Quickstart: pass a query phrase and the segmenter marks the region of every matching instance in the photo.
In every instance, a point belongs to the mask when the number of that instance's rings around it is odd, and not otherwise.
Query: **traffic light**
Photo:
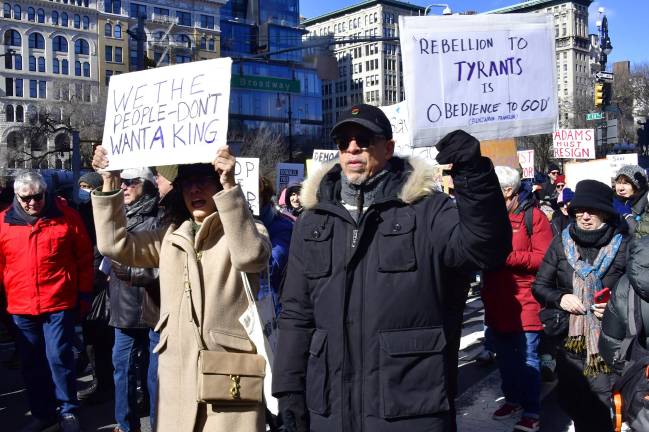
[[[603,106],[604,102],[604,84],[602,83],[596,83],[595,86],[594,101],[595,107],[599,108]]]

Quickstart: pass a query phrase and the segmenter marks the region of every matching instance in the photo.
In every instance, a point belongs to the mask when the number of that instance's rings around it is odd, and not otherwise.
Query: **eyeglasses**
[[[44,195],[44,193],[43,192],[35,194],[26,196],[17,195],[20,200],[24,203],[28,203],[32,201],[33,200],[37,202],[39,202],[43,199]]]
[[[579,208],[572,209],[575,216],[575,217],[579,218],[583,217],[584,214],[587,214],[591,216],[595,215],[596,216],[600,214],[601,213],[596,210]]]
[[[554,171],[550,171],[550,174],[557,175],[559,174],[559,171],[555,170]]]
[[[142,179],[140,178],[134,178],[130,179],[122,179],[122,184],[126,186],[127,187],[133,187],[138,185],[142,183]]]
[[[557,184],[556,187],[557,189],[561,189],[565,187],[565,185],[563,184]]]
[[[337,135],[333,137],[334,142],[340,151],[347,151],[349,144],[353,139],[362,150],[365,150],[374,144],[375,139],[384,137],[381,135],[377,135],[369,133],[356,133],[358,134],[342,135]]]
[[[181,188],[186,189],[191,189],[194,185],[199,188],[204,188],[210,184],[216,182],[216,177],[212,176],[197,176],[193,177],[187,178],[180,180],[180,184]]]

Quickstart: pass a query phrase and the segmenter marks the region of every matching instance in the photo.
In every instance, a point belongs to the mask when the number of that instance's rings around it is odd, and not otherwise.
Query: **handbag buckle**
[[[238,375],[229,375],[231,381],[230,394],[233,399],[239,399],[241,398],[240,391],[241,388],[240,383],[240,376]]]

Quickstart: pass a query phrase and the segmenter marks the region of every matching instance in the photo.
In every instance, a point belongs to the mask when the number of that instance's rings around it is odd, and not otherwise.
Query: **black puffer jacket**
[[[157,321],[159,313],[159,292],[158,269],[129,267],[113,262],[110,274],[109,288],[110,306],[110,320],[109,325],[119,328],[142,328],[153,327]],[[158,197],[144,195],[133,207],[137,206],[136,210],[127,212],[127,231],[146,231],[158,229],[161,223],[161,213],[158,207]]]
[[[341,167],[336,165],[311,177],[305,182],[301,196],[305,211],[295,224],[286,279],[283,287],[278,350],[283,354],[274,360],[273,393],[305,393],[311,432],[396,432],[441,431],[450,428],[440,416],[448,412],[448,358],[450,345],[457,347],[456,341],[448,341],[462,309],[448,306],[464,294],[447,292],[462,289],[461,283],[447,281],[460,271],[502,265],[511,250],[511,230],[501,190],[491,162],[483,157],[477,166],[454,174],[457,207],[446,195],[435,191],[431,169],[424,162],[394,158],[389,161],[387,178],[358,224],[340,203]]]
[[[631,295],[631,289],[642,299],[641,308],[644,327],[645,341],[645,347],[649,347],[649,271],[649,237],[631,242],[629,249],[629,258],[625,275],[621,278],[607,307],[602,324],[602,331],[599,342],[599,350],[605,361],[617,372],[621,372],[624,364],[619,358],[619,350],[627,332],[628,320],[628,302]]]
[[[573,280],[574,270],[566,259],[561,235],[554,238],[544,258],[533,285],[533,295],[544,307],[559,308],[561,297],[565,294],[573,294]],[[627,236],[627,225],[623,223],[617,223],[608,229],[606,233],[597,240],[591,243],[579,238],[574,224],[569,226],[571,236],[575,241],[580,256],[587,262],[592,264],[601,248],[609,243],[614,234],[621,233],[624,237],[617,254],[602,281],[603,287],[613,288],[624,272],[626,264]]]

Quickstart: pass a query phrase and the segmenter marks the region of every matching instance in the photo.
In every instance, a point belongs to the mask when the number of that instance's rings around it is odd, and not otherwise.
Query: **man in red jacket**
[[[507,207],[512,228],[512,250],[502,268],[496,271],[484,272],[484,287],[481,291],[484,304],[488,338],[495,351],[500,372],[505,402],[492,416],[496,419],[504,419],[522,413],[520,421],[514,426],[514,430],[534,432],[539,430],[540,396],[541,385],[538,347],[542,325],[539,318],[540,306],[534,298],[531,290],[535,275],[552,240],[551,227],[545,215],[529,201],[520,199],[519,193],[521,182],[519,172],[510,167],[496,166],[495,170],[500,183]]]
[[[11,206],[0,214],[0,279],[7,295],[7,310],[12,316],[18,330],[18,344],[32,419],[23,431],[38,431],[49,430],[58,424],[63,432],[75,432],[81,430],[75,414],[78,408],[73,347],[74,327],[78,311],[88,305],[93,282],[93,252],[91,242],[79,214],[67,206],[65,201],[47,193],[47,186],[42,176],[34,171],[22,171],[16,177],[14,183],[15,198]]]

